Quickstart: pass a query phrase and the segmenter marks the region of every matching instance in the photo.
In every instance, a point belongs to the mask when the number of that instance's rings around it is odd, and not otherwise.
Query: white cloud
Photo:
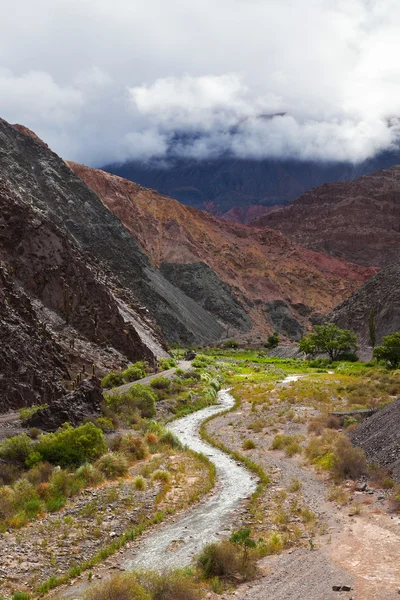
[[[394,0],[202,0],[112,0],[20,0],[3,7],[0,46],[0,115],[13,122],[21,122],[32,128],[63,156],[95,165],[122,159],[160,157],[171,151],[201,158],[227,151],[241,157],[287,156],[333,160],[361,160],[398,142],[400,107],[400,83],[399,52],[400,4]],[[286,116],[259,120],[256,115],[286,112]]]

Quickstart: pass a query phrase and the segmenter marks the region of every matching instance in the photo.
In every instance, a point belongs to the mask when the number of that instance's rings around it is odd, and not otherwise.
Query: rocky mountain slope
[[[368,322],[371,307],[375,312],[377,340],[378,345],[384,336],[400,330],[400,263],[381,270],[369,280],[340,305],[334,309],[329,318],[339,326],[353,330],[357,335],[360,343],[370,345],[370,340]]]
[[[102,169],[133,181],[176,199],[184,204],[208,211],[219,216],[227,215],[230,220],[246,223],[266,212],[265,207],[286,204],[302,195],[308,190],[329,182],[350,180],[400,163],[399,153],[395,151],[382,153],[358,165],[352,165],[348,163],[326,163],[314,161],[306,161],[274,159],[250,160],[224,157],[217,159],[198,161],[191,159],[179,159],[168,157],[161,166],[156,163],[129,162],[119,165],[108,165]]]
[[[224,324],[226,337],[241,331],[244,340],[260,341],[274,328],[290,338],[298,339],[309,325],[310,316],[314,313],[327,313],[375,272],[371,269],[357,266],[299,247],[279,232],[271,230],[256,230],[243,225],[228,222],[186,206],[139,185],[104,172],[69,162],[71,167],[119,218],[128,232],[143,251],[168,280],[180,288]]]
[[[400,165],[392,168],[361,177],[349,182],[329,183],[308,192],[288,206],[256,219],[253,224],[258,227],[267,227],[277,229],[298,243],[308,248],[319,251],[363,265],[386,266],[398,261],[400,256]]]
[[[28,130],[14,127],[0,119],[0,324],[2,344],[0,351],[0,408],[20,406],[35,401],[45,402],[60,395],[69,381],[81,370],[91,371],[93,362],[100,371],[138,359],[166,355],[164,338],[186,344],[211,342],[219,339],[224,330],[216,319],[157,271],[127,233],[120,222],[71,169]]]

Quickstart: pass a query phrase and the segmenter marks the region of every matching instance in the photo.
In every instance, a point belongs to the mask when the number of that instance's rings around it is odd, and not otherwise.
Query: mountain
[[[91,372],[93,363],[98,373],[138,359],[166,356],[165,339],[184,344],[203,344],[217,341],[224,331],[218,320],[172,284],[153,266],[127,233],[119,220],[66,164],[29,130],[0,120],[0,327],[2,344],[0,350],[0,408],[50,401],[61,394],[79,371]]]
[[[371,309],[374,309],[376,327],[377,341],[378,345],[384,336],[400,330],[400,260],[398,263],[380,271],[363,285],[332,312],[329,318],[340,327],[353,330],[357,335],[360,343],[370,345],[370,339],[368,322]]]
[[[298,339],[309,326],[311,314],[326,313],[350,294],[374,273],[374,269],[362,267],[302,248],[275,230],[257,230],[244,225],[228,222],[180,203],[125,179],[75,163],[69,163],[71,168],[121,221],[127,232],[147,256],[154,267],[159,268],[164,277],[203,307],[223,324],[226,337],[241,335],[242,340],[261,342],[274,328],[287,337]]]
[[[200,160],[166,157],[164,162],[149,162],[131,161],[121,164],[106,165],[103,170],[156,190],[160,193],[174,198],[186,205],[208,211],[218,216],[225,216],[228,212],[228,217],[231,221],[235,215],[230,209],[241,208],[236,214],[238,222],[247,223],[253,219],[255,211],[259,217],[264,207],[287,204],[311,189],[329,182],[350,180],[375,171],[400,164],[400,154],[396,151],[387,151],[357,165],[353,165],[345,162],[329,163],[318,161],[305,161],[282,159],[270,159],[254,160],[224,157],[213,160]]]
[[[251,224],[257,227],[266,227],[278,230],[305,247],[363,265],[383,267],[398,261],[400,256],[400,167],[398,166],[361,177],[349,182],[329,183],[308,192],[293,202],[290,206],[282,208],[254,220]]]

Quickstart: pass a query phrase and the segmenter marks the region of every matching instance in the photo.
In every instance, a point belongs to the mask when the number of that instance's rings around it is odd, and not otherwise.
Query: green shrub
[[[151,380],[150,385],[153,388],[159,390],[170,390],[171,386],[171,382],[168,378],[161,376],[160,376]]]
[[[171,358],[161,358],[159,362],[162,370],[167,370],[173,368],[177,366],[177,363],[175,359]]]
[[[30,600],[31,597],[29,593],[21,592],[15,592],[12,597],[12,600]]]
[[[169,571],[171,572],[159,573],[146,571],[140,572],[137,575],[139,582],[146,590],[149,593],[152,600],[200,600],[203,596],[202,590],[189,574],[181,570]]]
[[[156,412],[155,404],[157,397],[150,387],[140,384],[134,384],[127,393],[117,394],[119,393],[113,394],[107,397],[107,402],[109,407],[118,414],[129,420],[137,409],[140,413],[141,417],[150,418],[154,416]]]
[[[223,343],[223,347],[226,348],[236,349],[239,348],[239,344],[236,340],[230,339],[228,340],[227,340]]]
[[[33,442],[29,436],[24,433],[23,434],[8,438],[0,444],[0,458],[7,462],[23,467],[33,449]]]
[[[48,512],[56,512],[65,506],[67,499],[65,496],[59,495],[61,496],[51,497],[47,500],[45,505]]]
[[[170,474],[166,471],[161,470],[157,470],[153,473],[152,477],[154,480],[164,482],[169,482],[170,478]]]
[[[101,383],[101,387],[104,388],[111,388],[119,386],[123,384],[124,383],[124,379],[122,373],[118,372],[114,372],[112,371],[102,378]]]
[[[151,595],[138,583],[136,575],[133,573],[126,573],[128,574],[114,576],[110,579],[88,590],[84,596],[85,600],[153,600]]]
[[[225,579],[229,579],[236,578],[238,573],[242,571],[242,565],[241,554],[234,544],[226,541],[206,545],[197,558],[197,565],[206,579],[217,577]]]
[[[115,452],[109,452],[98,459],[95,464],[95,467],[109,479],[115,479],[122,476],[126,475],[129,467],[128,462],[126,458],[123,454]]]
[[[97,458],[107,451],[107,446],[103,432],[92,423],[87,423],[74,429],[70,424],[65,424],[56,432],[42,435],[35,446],[35,450],[41,455],[42,459],[52,464],[59,465],[63,467],[70,466],[79,466],[87,461],[91,461]]]
[[[280,339],[279,333],[275,331],[274,333],[268,336],[267,341],[264,345],[265,348],[271,349],[275,348],[279,345]]]
[[[22,422],[25,423],[35,414],[40,411],[45,409],[48,408],[48,404],[45,404],[41,405],[33,405],[29,407],[19,409],[19,415]]]
[[[197,355],[197,356],[192,362],[192,366],[196,368],[205,368],[209,366],[215,362],[215,360],[211,357],[204,355]]]
[[[36,465],[32,468],[26,473],[26,477],[32,484],[37,485],[43,483],[48,482],[52,474],[54,467],[49,463],[45,462],[41,462]]]
[[[244,440],[242,446],[244,450],[250,450],[256,448],[256,444],[253,440],[249,439],[245,439],[247,440]]]
[[[146,376],[146,367],[145,363],[141,361],[142,362],[137,362],[131,365],[125,370],[121,373],[124,381],[128,382],[140,380]]]
[[[114,430],[114,425],[112,419],[107,417],[98,417],[94,422],[95,426],[102,430],[104,432],[110,432]]]
[[[182,447],[181,443],[175,434],[170,431],[167,430],[159,439],[159,443],[163,445],[167,445],[171,447],[172,448],[176,448],[178,449]]]
[[[19,477],[22,471],[15,465],[11,465],[0,462],[0,486],[5,485],[9,485],[15,482]]]
[[[90,463],[86,463],[77,469],[76,473],[76,477],[84,480],[86,485],[94,486],[99,484],[103,482],[104,478],[103,474]]]
[[[134,486],[136,490],[140,491],[144,491],[146,488],[146,482],[143,476],[137,476],[134,481]]]

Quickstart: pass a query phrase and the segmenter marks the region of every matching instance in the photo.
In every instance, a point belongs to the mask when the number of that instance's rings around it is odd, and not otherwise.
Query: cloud
[[[0,116],[31,127],[64,157],[96,165],[134,158],[146,160],[181,155],[202,158],[228,153],[240,157],[293,157],[304,159],[361,161],[399,143],[400,87],[399,49],[400,5],[394,0],[280,0],[204,0],[200,3],[193,0],[113,0],[20,0],[3,9],[0,48]]]

